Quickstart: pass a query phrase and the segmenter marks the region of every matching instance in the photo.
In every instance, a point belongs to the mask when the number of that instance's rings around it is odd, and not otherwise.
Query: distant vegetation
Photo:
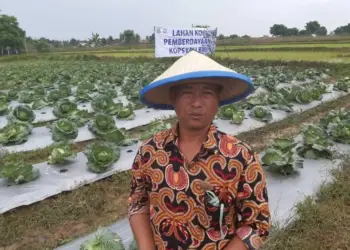
[[[94,50],[103,48],[120,49],[141,48],[150,49],[154,47],[154,33],[142,39],[139,34],[133,30],[128,29],[123,31],[117,36],[100,37],[99,33],[92,33],[90,38],[85,40],[81,40],[74,38],[67,40],[54,40],[43,37],[36,39],[26,35],[26,31],[21,28],[15,16],[0,14],[0,55],[6,55],[37,52],[39,53],[88,50]],[[253,38],[247,35],[239,36],[235,34],[227,35],[219,34],[217,37],[217,45],[252,45],[267,44],[292,43],[344,42],[350,43],[350,23],[339,27],[329,33],[326,27],[321,25],[318,21],[311,21],[305,24],[304,29],[290,28],[282,24],[275,24],[269,29],[272,36],[266,36],[258,38]],[[193,27],[210,27],[206,25],[197,25]]]

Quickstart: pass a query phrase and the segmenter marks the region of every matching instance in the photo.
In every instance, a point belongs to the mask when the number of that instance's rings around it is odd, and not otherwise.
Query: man
[[[270,215],[264,174],[258,160],[258,156],[247,145],[236,138],[219,131],[212,122],[218,110],[219,106],[239,100],[252,93],[254,88],[250,79],[218,64],[209,58],[196,52],[190,52],[176,62],[156,80],[141,91],[141,101],[151,107],[162,109],[174,109],[179,123],[171,129],[160,132],[143,143],[139,149],[132,167],[132,185],[129,200],[129,221],[140,250],[178,250],[193,249],[216,250],[235,250],[258,249],[268,235],[270,222]]]

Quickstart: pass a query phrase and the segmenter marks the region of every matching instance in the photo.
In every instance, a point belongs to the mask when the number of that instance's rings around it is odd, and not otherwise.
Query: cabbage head
[[[31,133],[32,129],[32,125],[27,123],[10,123],[0,130],[0,144],[8,145],[10,144],[14,145],[23,143],[27,141],[28,139],[28,135]]]
[[[18,98],[18,90],[14,89],[10,89],[12,90],[8,90],[7,93],[7,99],[8,101],[15,100]]]
[[[10,112],[7,118],[10,123],[16,122],[17,123],[32,123],[35,119],[36,116],[35,115],[33,111],[29,106],[25,105],[18,105],[20,106],[13,107]]]
[[[117,114],[120,107],[122,107],[122,103],[120,103],[116,104],[110,96],[102,94],[97,94],[92,100],[91,105],[95,112],[100,112],[105,113],[111,115],[115,115]]]
[[[265,108],[261,106],[255,106],[252,110],[250,114],[250,115],[252,118],[262,122],[268,122],[272,120],[273,118],[271,112],[269,111]]]
[[[88,126],[89,130],[96,134],[98,136],[102,139],[106,141],[117,143],[118,145],[122,144],[125,138],[125,137],[122,131],[117,128],[115,124],[115,120],[110,115],[102,113],[97,113],[89,123]]]
[[[116,234],[106,229],[98,229],[93,238],[85,241],[80,247],[80,250],[125,250],[125,247],[123,246],[121,238]]]
[[[71,116],[77,112],[77,104],[68,100],[69,99],[62,99],[55,104],[53,111],[54,115],[59,118],[67,118]]]
[[[125,107],[123,106],[118,109],[117,115],[116,115],[118,119],[125,119],[130,120],[134,119],[135,115],[133,108],[131,105],[129,105]]]
[[[84,153],[88,160],[87,165],[90,170],[96,173],[102,173],[107,171],[120,157],[120,151],[119,147],[115,144],[107,142],[104,142],[94,141],[86,147]]]
[[[67,161],[75,159],[77,155],[77,153],[72,150],[72,146],[69,143],[65,142],[61,142],[57,144],[56,144],[53,149],[51,153],[48,158],[48,164],[61,164],[66,162]]]
[[[34,180],[40,176],[40,173],[38,169],[34,169],[32,165],[23,161],[14,161],[12,162],[5,162],[3,166],[0,169],[0,177],[5,178],[7,178],[8,182],[15,185],[25,183]]]
[[[63,141],[67,141],[76,139],[78,135],[78,129],[75,123],[67,119],[63,118],[53,122],[52,126],[51,124],[52,139],[57,142]]]

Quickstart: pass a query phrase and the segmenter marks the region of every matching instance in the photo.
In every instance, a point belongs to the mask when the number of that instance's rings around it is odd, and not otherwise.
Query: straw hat
[[[198,82],[216,83],[222,86],[222,88],[220,99],[220,106],[241,100],[246,97],[254,91],[254,86],[250,78],[223,66],[206,56],[195,51],[192,51],[180,58],[168,69],[151,83],[143,88],[140,92],[140,101],[149,107],[157,109],[171,110],[174,109],[170,102],[170,96],[169,91],[172,86],[185,83]]]

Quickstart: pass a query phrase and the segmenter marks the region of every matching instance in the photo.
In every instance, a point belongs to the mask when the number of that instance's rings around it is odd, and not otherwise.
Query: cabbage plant
[[[72,150],[72,146],[68,143],[65,141],[63,142],[57,143],[54,147],[51,153],[48,158],[48,164],[61,164],[71,160],[75,159],[77,155],[77,153]]]
[[[9,145],[7,144],[12,144],[14,145],[23,143],[27,141],[28,139],[28,135],[31,133],[32,129],[32,125],[28,123],[10,123],[0,130],[0,144]]]
[[[64,98],[63,94],[62,96],[60,90],[56,89],[54,89],[49,92],[48,92],[47,96],[47,100],[51,103],[54,103]]]
[[[67,118],[77,112],[77,104],[67,99],[62,99],[55,104],[53,111],[54,115],[59,118]]]
[[[20,103],[29,104],[33,102],[37,98],[35,92],[33,91],[23,90],[19,92],[19,101]]]
[[[19,123],[32,123],[35,119],[35,114],[31,108],[29,106],[25,105],[18,105],[18,106],[11,108],[9,115],[7,117],[8,121],[12,123],[14,122]]]
[[[336,142],[347,144],[350,144],[350,120],[341,120],[343,121],[334,122],[329,124],[328,127],[328,131],[332,139]]]
[[[105,113],[111,115],[115,115],[117,114],[120,107],[122,107],[122,103],[115,103],[111,97],[107,95],[99,94],[92,99],[91,105],[95,112],[100,112]]]
[[[31,105],[31,108],[34,110],[39,110],[49,105],[50,104],[43,99],[39,99],[35,100]]]
[[[329,148],[332,144],[329,139],[326,130],[322,127],[317,125],[311,124],[306,124],[301,127],[301,132],[303,139],[301,146],[297,147],[296,151],[299,156],[309,159],[327,158],[327,159],[331,158],[332,154]]]
[[[7,99],[8,101],[15,100],[17,99],[19,94],[18,95],[18,90],[16,89],[11,89],[7,91]]]
[[[38,169],[32,168],[34,167],[30,164],[23,161],[13,161],[9,162],[5,162],[3,166],[0,169],[0,177],[4,178],[8,178],[7,179],[10,184],[20,184],[32,181],[39,177],[40,173]]]
[[[334,85],[334,89],[339,91],[350,92],[350,79],[349,77],[345,77],[347,78],[341,79]]]
[[[325,116],[320,119],[320,123],[323,127],[327,128],[327,126],[331,123],[336,123],[342,121],[350,121],[350,111],[346,110],[345,108],[341,108],[341,109],[332,110],[325,115]]]
[[[7,99],[3,98],[0,98],[0,115],[3,115],[7,113],[8,109],[8,103]]]
[[[130,105],[125,106],[121,106],[118,110],[116,115],[118,119],[121,119],[130,120],[134,119],[135,115],[134,110],[132,106],[132,105],[128,104]]]
[[[108,170],[120,157],[120,151],[119,147],[115,144],[107,142],[94,141],[85,148],[84,153],[88,160],[87,165],[90,170],[96,173],[102,173]]]
[[[118,145],[122,144],[125,138],[125,137],[122,131],[117,128],[115,124],[115,120],[110,116],[108,114],[98,113],[93,118],[89,123],[88,126],[89,130],[96,134],[98,136],[102,139],[106,141],[117,143]]]
[[[268,166],[269,171],[277,172],[283,175],[289,175],[295,173],[298,169],[303,167],[303,161],[297,158],[294,154],[293,149],[296,145],[293,139],[287,138],[278,138],[268,147],[264,155],[261,159],[263,165]]]
[[[243,109],[242,106],[236,103],[234,104],[225,105],[219,108],[218,115],[219,118],[225,120],[231,120],[231,123],[236,124],[241,124],[245,117],[245,114]]]
[[[288,101],[283,95],[282,93],[278,92],[271,92],[268,97],[268,101],[270,105],[271,103],[271,108],[274,109],[283,110],[287,112],[293,112],[292,105]]]
[[[125,250],[125,248],[120,237],[115,233],[114,233],[107,229],[103,229],[99,228],[97,232],[95,234],[93,238],[87,240],[80,246],[80,250]]]
[[[56,121],[55,120],[51,126],[50,126],[52,134],[52,139],[57,142],[64,141],[73,140],[77,138],[78,134],[78,129],[75,123],[65,118],[63,118]]]
[[[78,85],[75,95],[75,100],[79,102],[86,102],[91,100],[92,99],[89,94],[89,90],[87,89],[82,85],[80,85],[79,87]]]
[[[250,115],[252,118],[262,122],[268,122],[272,120],[273,118],[271,112],[265,108],[261,106],[255,106],[252,110],[250,114]]]

